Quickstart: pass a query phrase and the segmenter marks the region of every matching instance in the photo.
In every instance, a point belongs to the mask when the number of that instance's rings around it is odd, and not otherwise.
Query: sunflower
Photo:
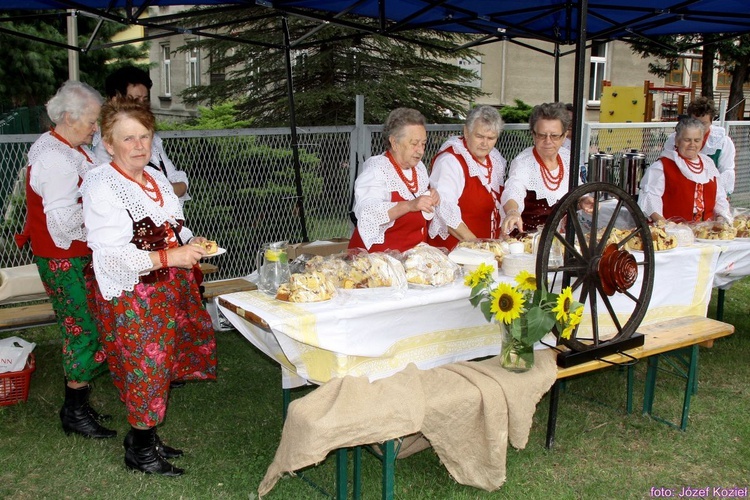
[[[475,270],[466,276],[464,281],[465,285],[469,286],[473,288],[479,284],[486,281],[492,274],[495,269],[491,266],[484,263],[480,263],[476,270]]]
[[[519,290],[525,290],[534,291],[537,289],[536,284],[536,277],[525,270],[519,273],[515,278],[515,280],[518,284]]]
[[[573,301],[572,291],[571,287],[566,287],[559,295],[557,299],[556,305],[551,311],[556,314],[556,320],[559,322],[567,322],[569,318],[571,305]]]
[[[575,326],[581,323],[584,308],[583,306],[579,306],[576,311],[572,312],[570,315],[569,321],[571,326]]]
[[[514,320],[519,318],[523,309],[524,299],[523,295],[514,287],[507,283],[500,283],[497,287],[491,294],[491,299],[490,312],[495,313],[495,317],[506,324],[510,324]]]
[[[575,328],[575,325],[571,324],[565,328],[560,335],[562,339],[569,340],[571,337],[572,333]]]

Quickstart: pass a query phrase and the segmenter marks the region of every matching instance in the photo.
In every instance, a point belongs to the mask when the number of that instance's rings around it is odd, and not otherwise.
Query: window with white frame
[[[192,47],[186,52],[187,60],[187,86],[191,87],[200,85],[200,63],[199,51],[197,47]]]
[[[607,60],[607,43],[593,41],[591,48],[589,84],[589,89],[588,96],[589,104],[599,104],[601,98],[603,82],[606,78]]]
[[[162,64],[161,79],[162,91],[163,95],[167,97],[171,96],[171,54],[169,44],[161,45],[161,66]]]

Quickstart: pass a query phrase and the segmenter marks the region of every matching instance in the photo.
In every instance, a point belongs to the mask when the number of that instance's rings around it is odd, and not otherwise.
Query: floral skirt
[[[69,381],[80,382],[89,382],[102,373],[107,371],[106,356],[101,344],[95,316],[97,312],[97,302],[94,297],[97,289],[90,256],[63,258],[64,259],[34,257],[40,276],[55,312],[62,339],[62,357],[64,374]]]
[[[199,290],[192,271],[179,268],[169,268],[169,278],[151,284],[139,283],[133,290],[109,301],[98,295],[100,317],[104,334],[103,339],[113,380],[126,407],[129,422],[132,426],[153,427],[164,420],[170,385],[172,380],[216,379],[216,351],[215,336],[211,320],[202,303]]]

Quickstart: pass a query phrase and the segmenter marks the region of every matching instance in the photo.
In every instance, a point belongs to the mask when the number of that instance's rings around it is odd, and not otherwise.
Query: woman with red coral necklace
[[[506,165],[505,160],[495,146],[503,127],[503,122],[496,108],[484,105],[473,108],[467,116],[462,136],[449,138],[442,146],[433,160],[429,184],[441,193],[441,202],[436,211],[436,217],[430,222],[428,242],[434,246],[452,249],[461,241],[483,238],[499,239],[500,219],[500,201]]]
[[[554,206],[568,191],[570,164],[570,150],[561,147],[570,126],[570,116],[564,104],[560,103],[546,103],[534,107],[530,117],[530,128],[535,145],[521,152],[511,163],[501,200],[504,212],[502,228],[506,234],[514,230],[521,232],[530,230],[544,225]]]
[[[78,189],[84,177],[95,166],[91,157],[81,146],[90,143],[98,127],[97,122],[102,102],[100,94],[83,82],[67,81],[47,103],[47,112],[55,126],[34,143],[28,153],[29,163],[27,174],[27,219],[23,234],[16,237],[17,243],[21,246],[30,240],[35,261],[56,315],[62,338],[62,361],[65,380],[65,400],[59,413],[63,429],[67,434],[74,433],[91,438],[113,438],[117,432],[101,426],[99,422],[107,418],[93,410],[89,404],[90,383],[96,376],[108,371],[95,319],[95,282],[91,262],[91,252],[86,244],[86,234]]]
[[[427,139],[424,116],[418,111],[407,108],[398,108],[390,113],[385,123],[383,134],[386,153],[371,157],[367,160],[355,184],[355,196],[354,213],[357,219],[357,224],[349,244],[349,248],[363,248],[370,252],[389,250],[405,251],[427,240],[427,218],[432,218],[435,207],[441,202],[437,190],[429,190],[427,172],[422,160]]]
[[[164,445],[155,429],[165,418],[171,380],[212,379],[216,377],[216,354],[214,333],[210,317],[203,307],[198,286],[192,269],[207,252],[198,244],[205,238],[195,238],[185,226],[182,208],[167,178],[157,170],[144,170],[150,159],[155,120],[150,110],[132,99],[115,98],[102,107],[102,139],[113,160],[89,172],[82,186],[84,219],[88,232],[88,243],[93,251],[93,265],[100,291],[98,315],[105,335],[104,342],[114,383],[126,408],[131,429],[124,441],[126,466],[137,471],[177,477],[184,472],[166,460],[179,457],[183,451]]]
[[[705,134],[705,126],[699,119],[692,117],[681,118],[676,126],[674,148],[665,148],[658,160],[646,169],[642,180],[638,203],[645,214],[655,221],[670,219],[688,221],[699,221],[710,220],[721,217],[731,221],[731,212],[724,185],[720,180],[721,175],[710,157],[700,152]]]

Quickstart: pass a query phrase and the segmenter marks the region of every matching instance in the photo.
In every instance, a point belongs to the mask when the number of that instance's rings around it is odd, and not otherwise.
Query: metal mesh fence
[[[214,259],[220,270],[209,279],[220,279],[247,275],[254,269],[256,252],[264,242],[284,240],[297,243],[303,239],[301,214],[298,208],[289,128],[236,130],[163,132],[161,136],[167,153],[174,163],[189,175],[191,200],[185,204],[186,224],[196,233],[216,240],[229,252]],[[365,126],[361,132],[352,126],[298,129],[298,137],[305,223],[309,240],[349,236],[352,228],[348,215],[350,207],[354,174],[363,159],[382,152],[382,126]],[[0,205],[3,215],[0,231],[0,267],[11,267],[32,262],[28,249],[18,250],[12,236],[21,230],[25,217],[25,198],[23,174],[27,151],[38,135],[0,135]],[[587,124],[584,134],[588,152],[600,150],[612,153],[618,162],[623,150],[636,149],[646,153],[648,163],[655,161],[667,135],[673,131],[673,124]],[[750,207],[750,123],[734,122],[726,124],[737,148],[737,180],[732,199],[733,206]],[[498,148],[509,163],[520,151],[533,144],[526,124],[508,124],[499,138]],[[460,125],[429,125],[425,164],[429,163],[443,142],[450,136],[461,133]]]

